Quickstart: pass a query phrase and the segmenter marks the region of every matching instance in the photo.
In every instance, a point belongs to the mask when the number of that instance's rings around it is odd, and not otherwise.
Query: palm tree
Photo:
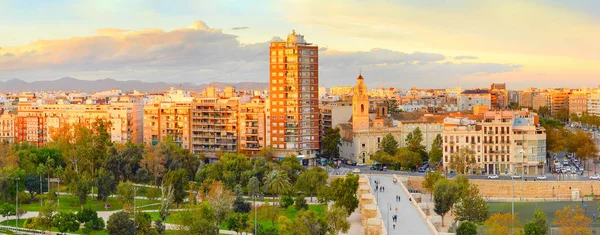
[[[287,193],[291,186],[287,172],[283,171],[273,170],[265,177],[264,189],[280,197],[282,193]],[[274,200],[274,195],[273,198]]]

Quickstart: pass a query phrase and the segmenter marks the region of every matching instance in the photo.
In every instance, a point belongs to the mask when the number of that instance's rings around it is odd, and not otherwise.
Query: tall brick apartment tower
[[[292,31],[285,42],[281,40],[271,42],[270,51],[270,71],[271,139],[271,145],[280,157],[293,154],[303,159],[305,164],[314,164],[310,159],[314,159],[319,148],[319,121],[318,88],[319,81],[318,76],[318,46],[310,44],[304,40],[304,36]]]

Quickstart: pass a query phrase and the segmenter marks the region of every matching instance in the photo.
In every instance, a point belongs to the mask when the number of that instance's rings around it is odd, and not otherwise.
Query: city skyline
[[[512,1],[497,3],[432,2],[424,3],[415,2],[387,3],[376,1],[365,7],[356,1],[340,4],[335,2],[320,4],[318,8],[310,2],[283,1],[279,2],[260,1],[252,4],[222,1],[208,2],[181,1],[156,3],[105,1],[74,2],[70,1],[7,1],[0,4],[0,21],[13,23],[0,26],[0,33],[8,36],[0,39],[0,81],[19,79],[27,81],[48,80],[69,77],[87,80],[109,78],[120,80],[162,81],[178,83],[206,83],[214,81],[231,82],[252,81],[269,82],[268,51],[270,40],[288,34],[294,29],[320,48],[320,86],[351,85],[359,70],[363,72],[366,84],[371,87],[425,88],[484,87],[493,82],[506,82],[510,89],[544,85],[544,87],[596,87],[600,72],[598,46],[591,42],[600,40],[597,2],[583,2],[535,1],[527,3]]]

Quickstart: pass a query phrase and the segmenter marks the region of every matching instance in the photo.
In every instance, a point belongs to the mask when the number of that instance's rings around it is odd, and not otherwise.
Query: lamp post
[[[136,225],[136,195],[137,187],[134,186],[133,188],[134,194],[133,203],[134,201],[134,208],[133,206],[134,216],[133,220],[134,222],[134,235],[136,234],[136,228],[137,230]]]
[[[521,177],[522,183],[522,194],[521,201],[525,200],[524,199],[524,181],[525,173],[524,169],[525,171],[524,162],[524,151],[525,150],[521,149],[522,161],[522,172],[523,176]]]
[[[512,202],[511,209],[512,225],[512,231],[514,231],[514,225],[515,227],[514,220],[515,220],[514,215],[514,198],[515,200],[514,191],[514,177],[511,177],[512,185]]]
[[[389,203],[387,203],[388,208],[387,217],[387,229],[389,235],[389,214],[391,210],[391,204]]]
[[[16,197],[15,208],[16,206],[15,213],[16,220],[15,223],[15,228],[19,227],[18,226],[18,216],[19,218],[18,213],[18,187],[20,178],[16,177],[18,178],[15,178],[16,182]]]

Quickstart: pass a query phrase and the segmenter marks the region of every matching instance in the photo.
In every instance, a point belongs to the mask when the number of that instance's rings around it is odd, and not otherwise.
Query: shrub
[[[295,198],[295,209],[298,211],[302,210],[306,210],[308,209],[308,205],[306,200],[304,196],[305,195],[301,195]]]
[[[456,231],[456,235],[476,235],[477,233],[477,226],[472,222],[468,222],[468,221],[460,224],[460,225]]]
[[[280,206],[285,209],[294,204],[294,199],[288,196],[282,196],[280,200]]]

